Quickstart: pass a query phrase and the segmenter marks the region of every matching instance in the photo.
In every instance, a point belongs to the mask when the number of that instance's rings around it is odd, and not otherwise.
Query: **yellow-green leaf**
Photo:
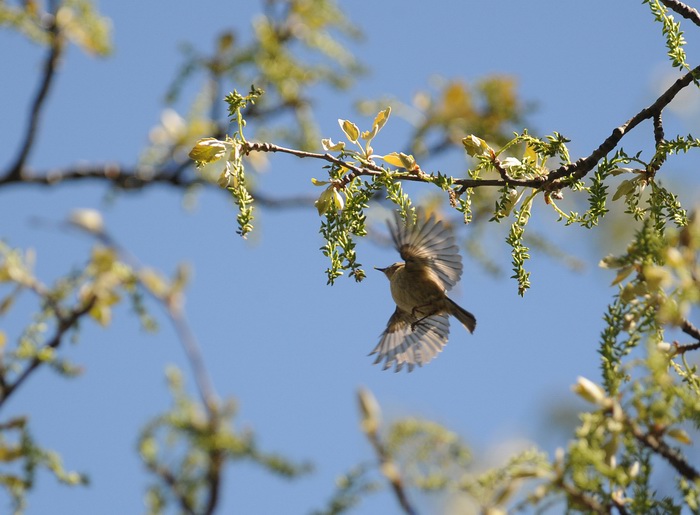
[[[360,136],[364,141],[371,140],[376,135],[377,131],[376,127],[375,127],[370,131],[363,131]]]
[[[111,310],[109,306],[100,303],[96,303],[89,312],[90,317],[94,319],[97,323],[104,327],[108,326],[111,321]]]
[[[211,163],[217,161],[223,157],[227,149],[227,145],[223,142],[214,138],[209,137],[198,140],[188,155],[198,166]]]
[[[414,170],[416,166],[415,158],[411,155],[407,155],[403,153],[392,152],[380,158],[388,163],[394,166],[410,170]]]
[[[342,210],[344,206],[344,198],[334,185],[331,185],[324,190],[314,204],[320,216],[332,210]]]
[[[356,125],[348,120],[339,119],[338,121],[341,128],[347,137],[351,142],[357,143],[358,139],[360,135],[360,131]]]
[[[528,144],[523,155],[523,160],[528,159],[532,160],[532,162],[536,164],[537,162],[537,155],[535,151],[534,147]]]
[[[689,445],[692,444],[692,440],[686,431],[682,429],[678,428],[671,428],[667,433],[668,436],[683,444]]]
[[[620,283],[625,279],[634,271],[635,267],[630,265],[631,266],[626,266],[620,269],[617,274],[614,280],[612,281],[611,286],[616,285]]]
[[[340,151],[344,150],[345,146],[345,142],[333,143],[333,141],[329,138],[325,138],[327,139],[322,139],[322,145],[325,151]]]
[[[140,279],[143,285],[154,295],[160,298],[166,295],[169,289],[168,281],[162,277],[157,271],[146,268],[140,272]]]
[[[344,206],[344,199],[340,192],[335,188],[333,188],[333,205],[336,210],[342,210]]]
[[[631,194],[634,190],[636,186],[636,180],[623,180],[619,185],[615,193],[612,198],[613,201],[617,200],[622,197]]]
[[[333,194],[330,190],[333,188],[326,188],[314,203],[320,217],[330,210],[333,202]]]
[[[21,448],[17,446],[11,447],[2,446],[0,449],[0,462],[8,462],[13,461],[19,458],[24,454]]]
[[[390,115],[391,111],[391,107],[387,107],[387,108],[379,112],[375,118],[373,124],[373,128],[376,134],[380,130],[381,130],[387,121]]]

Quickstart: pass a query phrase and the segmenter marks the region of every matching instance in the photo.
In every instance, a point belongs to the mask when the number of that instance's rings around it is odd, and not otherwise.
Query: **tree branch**
[[[581,179],[595,167],[599,161],[615,148],[624,136],[642,122],[648,119],[654,119],[654,134],[657,144],[663,137],[663,128],[661,122],[661,113],[679,92],[700,76],[700,65],[677,80],[649,106],[612,131],[611,135],[586,157],[551,171],[546,175],[529,179],[513,179],[497,162],[493,163],[500,175],[500,179],[456,179],[453,183],[459,187],[457,192],[462,194],[467,188],[516,186],[555,190],[561,188],[560,179]],[[63,181],[89,178],[107,180],[124,189],[138,189],[155,184],[167,184],[178,187],[184,187],[206,183],[201,178],[184,178],[183,170],[187,163],[178,164],[174,169],[165,169],[155,174],[149,169],[122,170],[118,165],[94,166],[48,173],[41,175],[24,174],[23,165],[27,155],[23,155],[5,177],[0,177],[0,186],[16,183],[26,183],[50,185]],[[338,186],[342,187],[358,176],[378,176],[387,172],[384,168],[370,161],[354,164],[328,153],[317,153],[288,148],[264,142],[245,142],[240,150],[244,155],[253,152],[283,153],[302,158],[319,159],[350,170],[342,179]],[[418,173],[407,171],[394,174],[395,179],[403,181],[430,182],[436,177],[432,174]],[[37,114],[45,95],[39,95],[36,104]],[[28,152],[33,136],[29,136],[25,146]],[[667,0],[679,9],[680,3]],[[50,74],[48,79],[44,82],[50,82]]]
[[[688,335],[694,338],[700,342],[700,330],[689,321],[686,319],[684,319],[681,326],[681,330]]]
[[[146,466],[157,476],[161,478],[170,488],[174,495],[183,512],[188,515],[196,515],[196,511],[188,499],[186,495],[181,492],[179,487],[178,480],[171,471],[167,469],[167,468],[156,463],[146,462]]]
[[[76,307],[67,315],[62,315],[56,307],[53,307],[57,320],[57,326],[55,334],[51,339],[44,347],[44,349],[56,349],[61,345],[64,335],[77,324],[80,318],[89,312],[97,300],[94,295],[80,306]],[[19,376],[12,382],[4,384],[0,394],[0,407],[2,407],[7,400],[27,379],[37,368],[45,362],[37,355],[29,363]],[[41,354],[40,350],[37,354]]]
[[[681,330],[686,334],[697,340],[696,343],[690,344],[682,345],[674,341],[673,346],[673,356],[681,355],[687,352],[700,349],[700,330],[689,321],[687,319],[683,319],[681,326]]]
[[[28,184],[50,187],[59,183],[86,180],[105,181],[122,190],[133,191],[145,189],[153,186],[162,185],[185,189],[198,185],[211,186],[210,182],[198,177],[189,177],[182,173],[179,167],[169,168],[153,175],[149,170],[140,167],[124,168],[116,164],[95,164],[93,165],[55,170],[46,173],[32,174],[23,173],[20,177],[8,176],[0,177],[0,188]],[[262,192],[251,190],[257,204],[274,209],[281,209],[307,207],[312,206],[317,197],[308,196],[272,197]]]
[[[566,494],[576,503],[584,506],[589,509],[592,513],[601,514],[607,514],[611,513],[610,507],[602,504],[595,498],[583,492],[573,485],[570,484],[563,480],[560,480],[559,485]]]
[[[34,144],[38,130],[39,122],[46,99],[56,73],[57,66],[63,47],[63,39],[57,24],[54,12],[51,16],[48,28],[50,47],[43,66],[43,73],[39,87],[31,106],[28,125],[21,145],[18,154],[6,175],[5,179],[20,179],[26,162]]]
[[[595,150],[588,157],[580,159],[573,164],[565,165],[551,172],[545,177],[537,181],[532,181],[534,187],[538,181],[541,186],[546,183],[551,183],[562,178],[580,179],[593,169],[598,162],[616,147],[619,142],[625,135],[642,122],[661,114],[663,110],[675,97],[679,92],[690,84],[700,73],[700,65],[673,83],[654,103],[640,112],[622,125],[614,129],[609,137]]]
[[[689,480],[693,482],[700,479],[700,474],[693,466],[688,463],[683,455],[675,449],[668,446],[664,441],[649,433],[645,433],[639,426],[629,419],[627,422],[633,435],[638,441],[651,450],[665,459],[676,471]]]
[[[417,515],[416,511],[409,501],[404,487],[402,479],[395,464],[386,450],[379,437],[376,431],[367,431],[366,434],[377,456],[382,474],[387,478],[396,497],[403,511],[408,515]]]
[[[184,299],[182,292],[178,290],[172,290],[164,294],[159,294],[144,285],[144,289],[150,296],[163,305],[172,324],[190,365],[197,389],[207,414],[207,423],[212,436],[220,433],[221,416],[218,397],[204,361],[200,346],[195,335],[187,321],[183,307]],[[207,478],[207,500],[203,514],[212,515],[218,506],[223,467],[225,459],[225,451],[219,446],[214,446],[208,451]],[[150,468],[168,484],[186,513],[194,513],[194,509],[186,497],[178,491],[178,478],[166,469],[151,463]],[[106,232],[90,233],[106,245],[116,250],[134,269],[137,275],[143,269],[136,259],[130,255]]]
[[[679,14],[683,17],[690,20],[697,25],[700,26],[700,12],[679,1],[675,0],[660,0],[665,6]]]
[[[181,308],[182,298],[168,299],[164,299],[156,297],[165,307],[189,361],[202,401],[206,408],[211,422],[218,421],[218,401],[212,381],[207,371],[201,352],[200,347],[194,334],[187,323]],[[181,297],[179,294],[175,297]]]
[[[581,179],[591,171],[599,161],[615,148],[623,137],[642,122],[648,119],[654,119],[655,142],[664,137],[661,122],[661,113],[682,89],[686,87],[700,75],[700,65],[677,80],[649,106],[638,113],[626,122],[612,131],[611,135],[588,156],[568,165],[564,165],[544,176],[531,179],[512,179],[501,167],[495,166],[502,178],[493,180],[471,179],[455,179],[454,184],[461,186],[460,191],[472,188],[487,186],[501,187],[505,185],[531,187],[540,189],[557,185],[560,179],[569,178],[576,180]],[[254,152],[276,152],[287,153],[302,158],[308,157],[324,160],[349,169],[351,173],[344,177],[342,185],[346,184],[359,175],[374,176],[384,173],[384,168],[370,163],[364,163],[360,166],[351,164],[328,153],[324,154],[300,151],[266,143],[248,143],[243,149],[245,153]],[[426,182],[432,177],[408,173],[397,178],[404,180]]]

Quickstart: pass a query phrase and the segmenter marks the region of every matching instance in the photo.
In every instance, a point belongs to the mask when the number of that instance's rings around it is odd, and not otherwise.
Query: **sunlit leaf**
[[[357,143],[358,139],[360,136],[360,132],[357,126],[353,123],[348,120],[339,119],[338,121],[341,128],[347,137],[351,142]]]
[[[379,112],[375,118],[373,124],[373,128],[375,128],[375,133],[382,129],[386,123],[390,115],[391,111],[391,107],[387,107],[387,108]]]

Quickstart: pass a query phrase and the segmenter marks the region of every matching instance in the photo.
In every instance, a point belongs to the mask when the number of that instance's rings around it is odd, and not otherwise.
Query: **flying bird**
[[[384,273],[390,282],[391,293],[396,307],[378,344],[369,355],[378,354],[374,364],[384,361],[383,370],[395,366],[396,373],[406,366],[409,372],[416,366],[427,364],[441,351],[448,341],[449,331],[449,315],[454,316],[471,334],[476,326],[475,316],[451,300],[446,294],[460,279],[463,269],[461,257],[451,228],[432,216],[426,217],[423,211],[419,210],[413,222],[410,215],[405,223],[396,211],[394,223],[388,223],[394,245],[404,262],[397,262],[386,268],[376,268]]]

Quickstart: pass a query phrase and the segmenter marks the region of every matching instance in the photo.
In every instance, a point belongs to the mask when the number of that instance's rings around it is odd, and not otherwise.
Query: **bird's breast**
[[[430,273],[427,269],[410,270],[405,267],[396,271],[390,282],[392,296],[398,307],[404,311],[411,313],[416,307],[425,307],[435,303],[444,297],[444,291],[440,284]]]

